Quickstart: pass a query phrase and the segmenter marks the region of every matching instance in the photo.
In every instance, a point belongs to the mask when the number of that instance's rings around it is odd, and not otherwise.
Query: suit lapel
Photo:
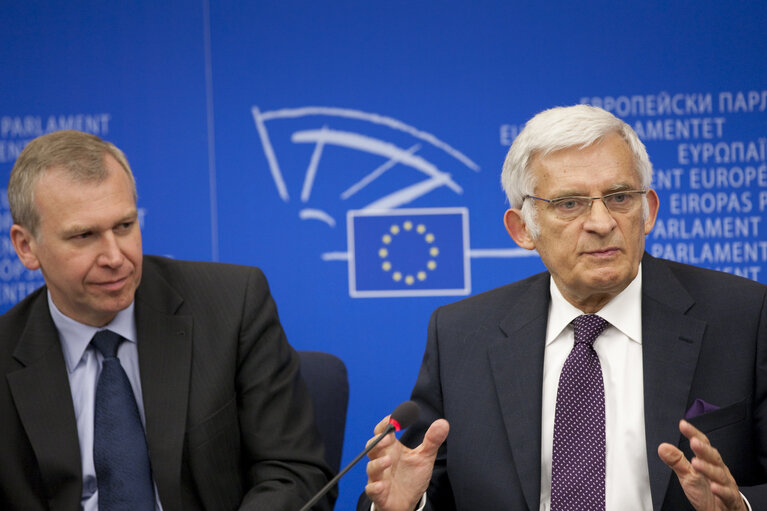
[[[645,433],[652,500],[655,511],[660,509],[673,473],[657,456],[657,447],[663,442],[676,444],[680,436],[678,424],[685,413],[706,323],[685,315],[695,302],[673,275],[668,268],[647,254],[643,259],[642,336],[645,425]]]
[[[542,277],[533,281],[528,288],[517,296],[508,314],[500,323],[498,338],[489,348],[488,353],[506,431],[512,451],[514,463],[529,510],[538,510],[540,497],[541,412],[544,346],[547,323],[549,292],[549,278]]]
[[[14,353],[14,358],[25,367],[6,376],[20,418],[37,460],[51,509],[78,509],[82,491],[82,473],[77,429],[68,377],[59,338],[48,309],[46,293],[42,290],[32,306],[26,327]]]
[[[175,315],[184,300],[156,272],[146,257],[144,263],[144,275],[136,296],[136,319],[138,342],[139,363],[148,442],[154,478],[164,506],[169,509],[181,509],[180,476],[185,435],[192,353],[192,338],[193,322],[191,316]]]

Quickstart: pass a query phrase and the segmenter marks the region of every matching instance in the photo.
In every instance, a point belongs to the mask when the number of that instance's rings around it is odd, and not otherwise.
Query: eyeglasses
[[[607,194],[601,197],[567,196],[554,199],[547,199],[529,195],[524,196],[523,200],[529,198],[548,203],[548,209],[561,219],[566,220],[573,220],[589,211],[594,200],[601,200],[610,213],[625,214],[634,211],[641,201],[641,196],[646,194],[647,190],[626,190]]]

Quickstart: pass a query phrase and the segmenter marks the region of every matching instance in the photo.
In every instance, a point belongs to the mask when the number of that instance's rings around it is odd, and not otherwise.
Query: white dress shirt
[[[642,364],[641,293],[641,265],[637,276],[623,291],[596,313],[610,323],[594,343],[594,348],[599,356],[605,388],[606,452],[606,511],[643,511],[652,509],[645,437]],[[583,313],[565,300],[552,279],[550,286],[551,300],[549,310],[544,361],[542,412],[541,485],[540,511],[550,510],[553,438],[556,398],[561,369],[574,344],[574,332],[570,322]]]
[[[56,306],[48,292],[48,302],[51,315],[58,332],[68,374],[78,433],[83,481],[80,511],[96,511],[98,507],[98,493],[95,468],[93,457],[95,393],[97,381],[100,374],[103,357],[99,351],[89,347],[90,341],[98,330],[110,329],[129,341],[120,343],[117,354],[131,384],[142,422],[145,426],[145,417],[138,365],[137,338],[133,303],[127,308],[119,312],[113,320],[106,326],[99,328],[80,323],[64,315]],[[155,486],[156,510],[161,511],[161,507]]]

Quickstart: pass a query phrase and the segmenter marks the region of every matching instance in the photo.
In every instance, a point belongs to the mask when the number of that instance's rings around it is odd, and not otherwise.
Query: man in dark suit
[[[753,509],[767,509],[763,485],[767,480],[767,286],[741,278],[657,259],[644,252],[644,238],[654,226],[659,200],[651,186],[652,169],[644,147],[630,126],[601,109],[582,105],[548,110],[535,116],[512,144],[501,176],[511,207],[503,218],[509,234],[522,248],[536,249],[549,271],[438,309],[431,318],[425,355],[412,398],[422,407],[421,418],[398,442],[391,434],[370,452],[369,481],[358,509],[395,510],[474,510],[481,509],[736,510]],[[585,344],[575,325],[583,318],[601,324]],[[572,367],[578,367],[578,385],[571,386]],[[580,356],[589,357],[591,365],[577,366]]]
[[[14,223],[10,234],[18,256],[28,269],[41,269],[46,284],[0,318],[0,505],[3,509],[44,510],[108,509],[107,494],[118,490],[101,486],[110,477],[103,467],[118,467],[121,475],[113,482],[128,487],[126,499],[140,491],[133,488],[132,464],[96,452],[100,427],[94,427],[101,373],[108,373],[104,355],[90,343],[98,331],[109,330],[121,336],[117,356],[129,383],[141,422],[137,421],[141,446],[149,458],[148,498],[140,509],[186,510],[258,509],[281,510],[297,509],[329,480],[306,386],[300,378],[298,356],[287,342],[263,274],[255,268],[209,263],[184,262],[142,255],[134,178],[122,151],[94,136],[72,130],[45,135],[31,142],[18,158],[11,175],[8,195]],[[316,509],[332,509],[332,498],[320,503]],[[132,503],[111,509],[139,509]]]

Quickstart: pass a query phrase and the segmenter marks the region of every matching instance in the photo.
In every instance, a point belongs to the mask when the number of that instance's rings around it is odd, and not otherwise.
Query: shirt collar
[[[598,315],[607,321],[634,342],[641,344],[641,314],[642,268],[640,263],[637,274],[630,284],[620,293],[608,302],[603,308],[598,311]],[[574,319],[583,313],[565,299],[557,287],[553,279],[550,279],[550,290],[551,298],[546,338],[546,346],[555,340],[570,323]]]
[[[137,338],[133,302],[126,308],[118,312],[114,319],[103,327],[96,327],[84,324],[74,320],[65,315],[57,308],[48,290],[47,296],[50,313],[58,332],[68,372],[73,372],[82,358],[94,334],[99,330],[108,329],[113,331],[129,341],[135,343]]]

